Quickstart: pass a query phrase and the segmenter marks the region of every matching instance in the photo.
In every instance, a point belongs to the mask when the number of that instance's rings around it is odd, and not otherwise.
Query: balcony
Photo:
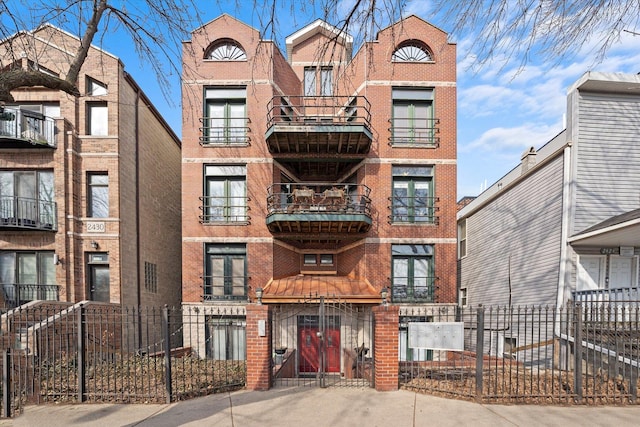
[[[225,196],[204,196],[198,198],[202,203],[199,208],[203,212],[199,216],[199,222],[202,224],[248,224],[250,220],[248,213],[248,197],[243,196],[239,197]]]
[[[8,307],[17,307],[25,303],[36,300],[40,300],[59,301],[59,289],[58,285],[32,284],[3,284],[3,291],[5,302]]]
[[[249,145],[250,139],[249,135],[250,129],[248,125],[250,121],[248,117],[234,117],[225,119],[221,118],[204,117],[199,119],[202,125],[199,129],[200,133],[199,141],[200,145],[213,147],[220,146],[244,146]]]
[[[202,301],[247,301],[247,277],[243,275],[235,276],[221,276],[209,275],[207,276],[202,276],[203,282],[203,292]]]
[[[435,292],[437,288],[435,284],[437,277],[419,277],[413,276],[411,277],[394,277],[391,287],[391,298],[394,303],[430,303],[437,302],[435,296]]]
[[[55,123],[53,119],[33,111],[11,108],[0,108],[0,148],[56,148],[55,129]]]
[[[265,137],[268,148],[273,157],[293,170],[297,175],[307,179],[312,176],[329,176],[343,173],[364,158],[371,149],[372,139],[370,105],[367,99],[361,96],[310,97],[294,96],[274,96],[268,104],[267,131]],[[325,171],[325,167],[332,168]]]
[[[411,196],[394,196],[389,198],[390,204],[389,208],[393,214],[388,216],[389,223],[396,224],[411,224],[428,225],[426,224],[437,225],[439,222],[439,218],[435,213],[440,209],[436,205],[439,200],[437,197]]]
[[[56,202],[51,201],[13,196],[0,196],[0,228],[7,229],[23,229],[47,231],[57,231],[57,207]]]
[[[440,131],[439,126],[440,120],[436,118],[414,118],[410,120],[406,119],[401,119],[389,120],[391,126],[389,129],[390,134],[389,139],[389,145],[399,148],[403,147],[408,148],[438,148],[440,140],[438,135]]]
[[[337,183],[277,183],[268,188],[267,208],[268,212],[266,220],[268,229],[275,235],[281,238],[291,238],[295,240],[341,240],[346,237],[361,236],[369,231],[372,223],[371,210],[370,189],[364,185]]]

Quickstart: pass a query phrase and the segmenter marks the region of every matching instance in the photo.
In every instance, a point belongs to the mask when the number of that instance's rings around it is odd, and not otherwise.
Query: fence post
[[[172,403],[172,383],[171,360],[171,347],[170,340],[169,317],[169,309],[166,304],[163,308],[163,328],[164,344],[164,348],[165,358],[164,356],[165,369],[166,399],[166,403]]]
[[[3,350],[2,360],[3,364],[2,375],[2,407],[3,405],[2,416],[5,418],[11,418],[11,374],[12,368],[10,364],[11,358],[11,353],[10,349]]]
[[[78,402],[84,402],[86,398],[86,384],[85,349],[85,319],[84,306],[80,304],[77,314],[77,340],[78,354],[77,358],[78,380]]]
[[[581,403],[583,397],[582,380],[582,361],[583,357],[582,336],[583,329],[582,310],[581,304],[579,302],[574,305],[574,383],[574,391],[576,395],[576,402]]]
[[[476,349],[476,400],[481,402],[483,393],[483,358],[484,336],[484,318],[485,310],[483,306],[479,306],[477,312],[477,326]]]

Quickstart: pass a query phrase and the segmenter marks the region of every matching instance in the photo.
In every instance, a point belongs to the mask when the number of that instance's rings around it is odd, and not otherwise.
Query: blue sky
[[[625,72],[630,73],[640,72],[640,37],[625,32],[602,61],[595,62],[597,46],[588,41],[582,49],[571,53],[571,57],[558,64],[556,58],[536,54],[535,45],[526,67],[520,69],[521,57],[504,57],[498,53],[484,67],[478,68],[473,42],[478,36],[475,28],[466,28],[463,34],[450,34],[450,41],[457,43],[458,59],[458,198],[477,195],[486,184],[490,185],[518,164],[522,151],[531,146],[540,147],[563,129],[566,106],[566,92],[568,87],[587,71]],[[132,75],[177,134],[181,135],[181,121],[179,76],[175,73],[168,76],[170,83],[169,91],[171,101],[167,101],[149,65],[140,61],[129,40],[118,32],[103,38],[103,48],[122,59],[126,70]],[[201,22],[207,22],[225,12],[259,29],[264,27],[265,11],[253,9],[251,2],[196,0],[203,11],[194,21],[194,28]],[[264,38],[272,38],[283,50],[284,38],[322,15],[313,11],[308,2],[296,6],[293,11],[281,0],[277,1],[283,7],[279,12],[274,34],[269,33]],[[405,14],[413,13],[447,32],[451,32],[455,25],[437,14],[430,0],[408,0]],[[356,0],[342,0],[335,13],[339,16]],[[179,55],[180,46],[168,46]]]

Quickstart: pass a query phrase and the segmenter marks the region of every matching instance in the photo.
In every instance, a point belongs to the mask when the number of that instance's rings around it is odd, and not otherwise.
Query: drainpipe
[[[134,119],[135,127],[135,181],[136,219],[136,295],[138,322],[137,333],[138,347],[142,347],[141,304],[141,278],[140,270],[142,263],[140,245],[141,247],[140,226],[140,182],[139,159],[139,108],[140,92],[139,88],[136,88],[136,95]]]

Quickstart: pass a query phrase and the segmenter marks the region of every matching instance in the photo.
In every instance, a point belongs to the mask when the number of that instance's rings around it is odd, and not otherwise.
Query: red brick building
[[[82,94],[77,97],[42,87],[26,87],[13,91],[14,103],[3,105],[0,115],[0,283],[4,305],[13,306],[35,300],[56,300],[72,303],[88,300],[132,306],[158,306],[162,304],[178,304],[180,300],[180,142],[118,58],[96,47],[91,47],[76,84]],[[23,68],[63,77],[81,40],[49,24],[32,31],[21,32],[0,43],[0,59],[3,70]]]
[[[200,312],[209,326],[203,330],[186,331],[202,341],[201,355],[232,358],[245,357],[261,363],[249,363],[248,387],[269,387],[262,368],[276,365],[269,375],[282,379],[323,372],[339,377],[374,379],[364,363],[356,373],[350,358],[375,359],[377,386],[384,383],[377,370],[390,360],[397,367],[398,360],[421,360],[439,356],[407,348],[404,324],[414,308],[434,307],[454,309],[456,296],[456,49],[444,32],[413,15],[379,32],[375,40],[362,44],[354,55],[352,37],[319,19],[286,38],[286,58],[273,41],[262,39],[257,30],[225,14],[194,31],[183,47],[182,244],[183,304]],[[214,334],[225,334],[227,349],[203,349]],[[235,333],[223,332],[220,319],[231,309],[237,315],[228,321],[239,326]],[[247,324],[246,349],[240,327],[262,317],[266,330]],[[390,340],[383,339],[384,325],[390,318],[393,325]],[[388,308],[371,310],[384,298]],[[245,315],[242,308],[262,304]],[[374,354],[366,354],[376,336]]]

